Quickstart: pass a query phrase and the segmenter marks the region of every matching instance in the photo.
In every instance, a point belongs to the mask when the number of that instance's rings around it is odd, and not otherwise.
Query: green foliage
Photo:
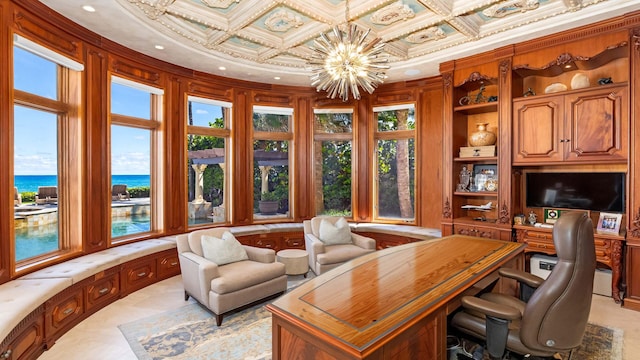
[[[22,199],[22,203],[31,203],[35,202],[35,200],[36,192],[21,192],[20,194]]]
[[[322,146],[323,173],[322,175],[324,211],[335,211],[341,213],[346,212],[350,213],[351,205],[351,191],[352,181],[351,177],[352,171],[351,167],[352,157],[352,149],[351,142],[347,141],[323,141]]]
[[[264,201],[278,201],[280,198],[276,192],[274,191],[270,191],[272,192],[262,192],[261,196],[261,200]]]
[[[131,198],[143,198],[150,197],[150,187],[148,186],[142,186],[140,187],[132,187],[127,189],[129,193]]]

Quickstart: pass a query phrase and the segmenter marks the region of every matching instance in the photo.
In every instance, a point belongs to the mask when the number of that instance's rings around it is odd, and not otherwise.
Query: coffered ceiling
[[[267,83],[309,86],[310,71],[306,63],[312,53],[313,40],[334,26],[344,24],[347,20],[371,31],[369,38],[380,37],[386,44],[385,50],[390,60],[387,83],[437,75],[439,63],[612,17],[640,9],[640,0],[385,0],[191,0],[41,0],[45,5],[102,36],[150,56],[192,69],[223,76]],[[89,4],[97,11],[88,13],[81,8]]]

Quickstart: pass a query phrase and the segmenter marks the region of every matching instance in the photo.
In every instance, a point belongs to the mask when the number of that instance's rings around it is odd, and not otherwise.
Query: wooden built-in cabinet
[[[630,98],[632,99],[630,109],[631,128],[630,132],[631,138],[628,185],[628,199],[627,203],[628,211],[628,227],[626,240],[625,277],[626,288],[623,303],[624,307],[640,311],[640,26],[629,30],[629,35],[631,44],[630,55]]]
[[[277,251],[285,249],[304,249],[305,247],[304,235],[302,231],[290,231],[284,232],[265,233],[238,236],[238,241],[245,245],[271,249],[277,252]]]
[[[104,270],[76,283],[57,294],[48,300],[24,319],[0,344],[0,359],[34,359],[46,349],[54,345],[56,340],[74,326],[92,314],[114,301],[127,295],[136,290],[156,282],[180,274],[180,268],[176,249],[169,249],[127,262],[127,263]]]
[[[495,60],[501,53],[497,52],[484,63],[479,60],[471,62],[476,66],[467,67],[465,62],[454,62],[441,64],[445,90],[444,107],[445,125],[443,134],[444,158],[442,236],[454,234],[477,236],[509,241],[511,239],[510,192],[511,175],[510,170],[510,139],[501,135],[510,128],[508,116],[504,116],[503,107],[511,108],[506,103],[510,102],[510,98],[505,90],[510,72],[509,59]],[[470,142],[472,135],[479,130],[478,124],[486,124],[486,130],[496,135],[495,151],[487,153],[478,153],[471,156],[462,153],[460,149],[479,146]],[[488,188],[477,186],[478,175],[486,175],[497,181],[497,186]],[[473,176],[469,187],[460,185],[463,181],[461,175],[465,171],[471,172]],[[477,95],[482,91],[482,97]]]
[[[628,157],[628,91],[625,83],[554,94],[550,94],[514,99],[513,126],[514,130],[513,147],[513,165],[549,164],[559,162],[626,162]]]

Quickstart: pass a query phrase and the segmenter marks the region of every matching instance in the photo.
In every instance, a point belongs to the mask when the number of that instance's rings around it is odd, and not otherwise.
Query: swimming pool
[[[25,259],[55,251],[59,248],[58,241],[58,229],[57,222],[38,226],[26,226],[15,229],[15,258],[17,262]],[[129,217],[113,219],[111,236],[116,237],[145,232],[150,231],[150,219],[149,215],[133,215]]]

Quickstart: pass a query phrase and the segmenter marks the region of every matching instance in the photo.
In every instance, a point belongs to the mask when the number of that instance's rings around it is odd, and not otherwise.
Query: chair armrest
[[[462,305],[465,309],[473,310],[488,316],[511,321],[516,320],[521,318],[521,314],[518,309],[505,305],[491,302],[481,298],[470,296],[465,296],[461,299]]]
[[[500,268],[499,271],[500,276],[516,280],[521,283],[523,283],[534,289],[539,287],[544,281],[544,279],[530,273],[515,269],[511,268]]]
[[[313,234],[305,234],[305,242],[306,250],[310,253],[308,254],[312,254],[314,259],[315,259],[317,255],[325,252],[325,246],[323,242]]]
[[[208,298],[211,285],[211,280],[220,276],[219,273],[218,265],[192,252],[183,252],[178,254],[183,281],[184,290],[203,304],[208,304]]]
[[[358,234],[352,233],[352,240],[355,245],[364,249],[375,250],[376,248],[376,242],[374,239]]]
[[[267,263],[271,263],[275,262],[275,251],[272,249],[255,247],[246,245],[243,245],[244,249],[245,249],[250,260],[258,262]]]

